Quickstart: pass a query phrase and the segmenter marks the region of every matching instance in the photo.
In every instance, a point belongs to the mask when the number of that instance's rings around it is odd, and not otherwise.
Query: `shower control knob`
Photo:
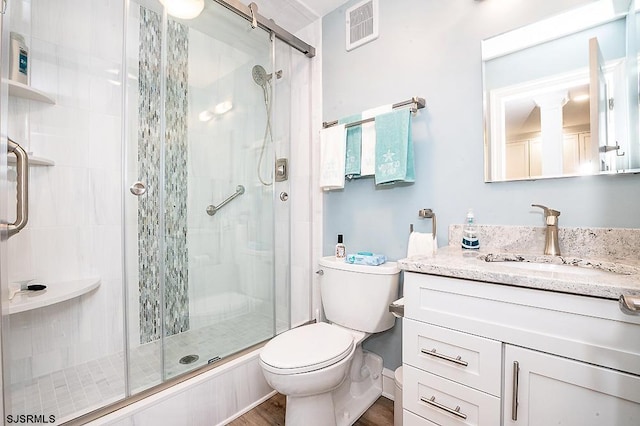
[[[139,181],[137,181],[129,188],[131,193],[136,196],[140,196],[146,193],[147,189],[144,183]]]
[[[281,192],[279,197],[281,201],[287,201],[289,196],[287,192]]]

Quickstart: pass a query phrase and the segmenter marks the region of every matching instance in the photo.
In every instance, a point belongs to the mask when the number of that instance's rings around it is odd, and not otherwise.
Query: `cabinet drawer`
[[[416,415],[407,410],[403,410],[403,426],[438,426],[437,424]]]
[[[404,379],[403,384],[403,408],[442,426],[461,425],[495,426],[500,424],[500,399],[496,397],[415,368],[405,364],[403,368]]]
[[[494,395],[500,395],[501,383],[501,342],[492,340],[405,318],[403,318],[403,362],[418,368],[485,392]]]

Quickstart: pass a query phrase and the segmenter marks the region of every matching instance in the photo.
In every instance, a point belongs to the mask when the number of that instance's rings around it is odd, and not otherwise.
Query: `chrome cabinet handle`
[[[441,359],[460,365],[464,366],[464,367],[468,366],[468,362],[461,359],[461,356],[454,357],[447,355],[437,353],[435,347],[431,350],[421,349],[421,353],[435,357]]]
[[[512,400],[512,420],[517,422],[518,395],[518,385],[519,385],[518,381],[519,377],[519,364],[516,360],[513,363],[513,382],[512,393],[513,391]]]
[[[622,312],[626,314],[633,315],[640,315],[640,296],[621,295],[619,299],[619,306]]]
[[[420,396],[420,400],[425,403],[433,406],[439,409],[463,419],[467,419],[467,415],[459,411],[461,410],[460,405],[453,409],[435,401],[435,396],[432,396],[428,399]]]
[[[8,236],[14,235],[26,226],[28,219],[28,191],[29,187],[28,180],[29,175],[28,164],[28,156],[25,150],[18,144],[8,137],[7,152],[15,154],[16,158],[17,177],[16,175],[17,184],[16,222],[7,224]]]
[[[140,196],[146,193],[147,189],[145,184],[141,181],[137,181],[129,188],[131,193],[136,196]]]

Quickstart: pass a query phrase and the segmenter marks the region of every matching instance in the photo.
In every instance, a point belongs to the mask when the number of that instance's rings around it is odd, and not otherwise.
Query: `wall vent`
[[[377,38],[379,33],[378,26],[378,0],[365,0],[348,9],[345,14],[346,30],[346,50],[349,51],[358,47]]]

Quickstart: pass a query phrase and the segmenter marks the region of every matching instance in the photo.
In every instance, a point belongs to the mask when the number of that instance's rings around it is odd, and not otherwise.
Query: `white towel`
[[[361,176],[373,176],[375,173],[375,155],[376,139],[375,122],[373,121],[362,124],[361,161]],[[390,104],[363,111],[362,114],[362,119],[370,118],[380,114],[386,113],[392,111],[393,107]]]
[[[320,130],[320,187],[325,190],[339,189],[344,188],[345,176],[346,139],[345,124],[340,124]]]
[[[437,242],[434,238],[433,233],[422,233],[414,231],[410,233],[407,252],[407,257],[418,256],[433,256],[437,249]]]

